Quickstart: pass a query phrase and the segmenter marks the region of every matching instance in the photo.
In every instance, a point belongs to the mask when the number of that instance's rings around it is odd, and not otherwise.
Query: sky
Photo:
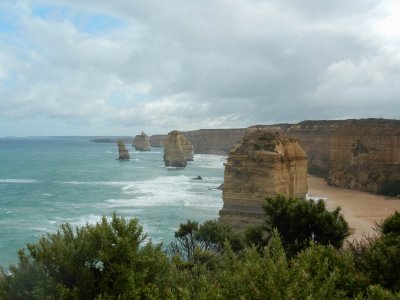
[[[332,1],[310,0],[157,0],[0,0],[0,136],[97,135],[135,135],[144,130],[147,134],[166,133],[172,130],[191,130],[203,128],[237,128],[260,124],[290,123],[305,120],[363,118],[400,118],[400,0],[360,0]]]

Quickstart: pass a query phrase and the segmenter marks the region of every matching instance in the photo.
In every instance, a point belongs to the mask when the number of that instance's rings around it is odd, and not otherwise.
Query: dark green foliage
[[[46,235],[40,239],[37,244],[27,244],[27,253],[21,250],[19,266],[10,269],[12,275],[4,275],[6,279],[6,289],[13,290],[17,285],[19,293],[26,295],[26,299],[43,299],[39,292],[43,290],[62,295],[62,299],[93,299],[97,297],[125,296],[130,298],[154,295],[159,295],[168,290],[165,282],[169,267],[168,260],[161,250],[161,245],[154,245],[150,242],[145,243],[146,236],[135,219],[127,221],[123,217],[118,217],[114,214],[109,222],[104,216],[100,223],[76,229],[67,224],[62,226],[56,233]]]
[[[62,294],[58,289],[57,286],[45,272],[45,270],[38,264],[29,260],[22,249],[18,252],[19,256],[19,263],[15,266],[10,266],[9,270],[12,275],[6,273],[2,270],[0,270],[0,299],[17,299],[21,300],[40,299],[60,299]]]
[[[246,240],[253,245],[243,248],[243,240],[228,227],[215,221],[209,221],[201,224],[191,221],[181,225],[176,234],[176,242],[181,241],[179,252],[169,258],[161,251],[161,245],[154,245],[148,242],[136,220],[127,220],[113,215],[109,222],[105,217],[100,223],[79,228],[63,225],[58,232],[42,237],[37,244],[29,244],[26,249],[19,252],[19,265],[10,268],[10,273],[0,272],[0,299],[328,299],[400,299],[399,287],[400,269],[400,235],[392,232],[371,238],[349,249],[337,249],[331,245],[324,245],[314,237],[308,240],[308,244],[296,254],[288,255],[283,239],[276,229],[271,231],[258,227],[253,227],[246,232]],[[289,210],[291,216],[299,217]],[[296,206],[287,205],[291,209]]]
[[[389,196],[394,197],[398,197],[396,196],[400,195],[400,180],[386,180],[381,186],[378,192],[380,194]]]
[[[372,284],[378,284],[388,289],[395,291],[400,291],[400,235],[387,234],[389,235],[384,235],[372,243],[362,257],[361,266],[361,271],[367,275]]]
[[[271,237],[268,244],[261,252],[254,247],[246,248],[242,253],[234,253],[227,243],[223,253],[214,257],[216,268],[211,271],[202,264],[195,264],[193,268],[181,270],[174,275],[178,277],[179,287],[174,292],[177,298],[196,299],[345,299],[360,295],[360,299],[365,299],[366,292],[361,289],[357,282],[357,277],[351,255],[347,252],[341,252],[330,246],[312,245],[307,249],[291,259],[287,257],[277,232],[271,234]],[[379,292],[393,295],[389,292],[383,290]]]
[[[390,233],[400,235],[400,213],[396,211],[395,213],[384,220],[380,226],[379,226],[382,233],[384,234],[388,234]]]
[[[258,249],[262,250],[264,248],[263,247],[267,246],[269,241],[270,235],[270,233],[265,231],[265,229],[263,229],[263,226],[248,226],[243,233],[244,235],[246,245],[250,246],[254,246]]]
[[[196,247],[203,251],[210,251],[218,253],[222,252],[224,248],[224,242],[228,241],[233,249],[237,251],[244,248],[244,243],[243,239],[239,234],[235,232],[227,225],[214,220],[207,221],[200,225],[194,221],[189,220],[184,224],[180,224],[179,230],[175,232],[175,240],[168,246],[168,252],[173,255],[177,255],[184,260],[192,260]]]
[[[271,232],[273,228],[277,228],[282,238],[283,245],[287,252],[291,256],[308,247],[311,241],[323,245],[331,245],[337,248],[341,247],[345,238],[349,235],[349,226],[340,212],[340,208],[330,211],[326,210],[325,203],[321,200],[315,202],[304,199],[289,198],[281,195],[267,199],[263,207],[266,215],[264,229]]]
[[[365,281],[369,284],[379,285],[392,291],[400,292],[400,214],[397,212],[385,219],[382,223],[377,225],[375,235],[366,237],[362,240],[349,243],[349,249],[353,254],[355,264],[359,272]]]

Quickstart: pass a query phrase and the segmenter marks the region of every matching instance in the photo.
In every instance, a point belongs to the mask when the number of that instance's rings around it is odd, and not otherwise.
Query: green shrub
[[[130,298],[158,296],[168,293],[169,287],[168,280],[168,274],[170,266],[167,258],[161,250],[161,245],[154,245],[150,242],[145,242],[146,237],[136,219],[127,220],[114,214],[109,222],[104,216],[100,223],[79,228],[74,228],[67,224],[63,225],[57,232],[44,236],[36,243],[27,245],[25,250],[20,251],[19,265],[10,269],[11,274],[5,275],[6,292],[15,289],[27,299],[46,299],[39,292],[51,292],[55,299],[93,299],[97,297],[105,297],[122,296]],[[10,297],[15,300],[21,297]]]
[[[323,245],[331,245],[339,249],[343,244],[344,239],[349,235],[349,227],[343,216],[340,212],[340,207],[330,212],[326,209],[325,204],[322,200],[316,201],[311,201],[304,199],[298,199],[279,195],[275,197],[267,199],[263,207],[265,212],[265,217],[264,230],[271,232],[273,228],[277,228],[281,236],[283,245],[289,255],[292,256],[309,246],[311,241]]]
[[[378,193],[384,195],[395,197],[398,197],[396,196],[400,195],[400,180],[386,180],[381,186],[379,189]]]
[[[198,222],[189,220],[184,224],[180,224],[179,230],[175,232],[175,239],[168,247],[167,252],[172,255],[176,255],[187,261],[192,259],[196,248],[198,248],[203,251],[210,251],[218,254],[224,250],[224,242],[228,241],[233,250],[238,251],[244,248],[244,241],[243,237],[229,226],[216,220],[210,220],[199,225]]]
[[[385,234],[390,234],[388,233],[396,234],[400,234],[400,213],[396,211],[395,213],[384,220],[380,226],[379,226],[382,233]]]

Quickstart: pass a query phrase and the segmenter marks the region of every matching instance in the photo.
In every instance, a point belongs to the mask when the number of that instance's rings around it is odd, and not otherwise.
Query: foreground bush
[[[349,243],[349,249],[352,251],[357,268],[359,272],[369,284],[377,285],[396,292],[400,291],[400,214],[397,212],[385,219],[382,223],[377,225],[377,232],[375,235],[366,237],[362,240]]]
[[[19,252],[19,263],[7,272],[0,272],[0,299],[400,299],[399,287],[400,269],[399,260],[400,239],[396,228],[389,233],[369,240],[360,249],[359,253],[346,249],[340,249],[311,239],[306,247],[293,255],[288,255],[283,242],[283,236],[275,229],[271,231],[265,245],[252,246],[236,249],[231,229],[214,221],[209,221],[201,224],[191,221],[181,225],[176,237],[183,240],[183,253],[187,255],[186,249],[190,249],[190,257],[175,253],[169,258],[161,249],[161,245],[154,245],[146,240],[146,236],[135,219],[128,221],[114,214],[110,220],[103,218],[100,223],[79,228],[63,225],[58,232],[44,236],[36,244],[30,244]],[[253,238],[258,236],[259,232],[254,230]]]
[[[69,224],[64,225],[55,233],[44,236],[35,244],[28,244],[26,248],[19,252],[19,264],[10,268],[11,274],[3,274],[3,288],[11,299],[45,299],[44,294],[56,299],[93,299],[97,297],[103,297],[122,296],[130,298],[160,296],[166,293],[169,287],[168,280],[170,265],[166,256],[161,250],[161,245],[154,245],[150,242],[145,242],[146,237],[136,219],[126,221],[123,217],[118,217],[114,214],[109,222],[104,216],[100,223],[79,228],[72,228]]]
[[[183,260],[188,261],[192,260],[195,253],[196,248],[202,251],[207,251],[217,253],[223,252],[224,248],[224,243],[228,242],[232,248],[236,251],[240,250],[244,248],[244,241],[243,236],[239,233],[234,231],[231,227],[216,220],[205,221],[202,225],[195,221],[188,220],[185,224],[180,224],[179,230],[175,232],[174,237],[175,237],[168,247],[168,253],[173,256],[177,256]]]
[[[277,195],[279,196],[267,199],[263,207],[265,212],[265,216],[264,231],[271,232],[275,227],[281,235],[283,245],[287,253],[292,256],[309,246],[312,241],[320,245],[331,245],[336,248],[342,247],[344,240],[349,234],[349,227],[343,216],[340,212],[340,207],[332,211],[328,211],[323,200],[315,201],[311,201],[304,199],[299,199]]]

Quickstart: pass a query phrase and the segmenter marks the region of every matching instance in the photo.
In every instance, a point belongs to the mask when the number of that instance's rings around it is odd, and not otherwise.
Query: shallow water
[[[125,217],[136,217],[150,237],[155,241],[163,241],[166,245],[172,240],[174,231],[189,218],[200,222],[218,217],[218,212],[222,206],[221,191],[214,189],[223,182],[223,176],[225,157],[213,155],[195,155],[195,160],[184,169],[165,168],[162,160],[163,148],[154,148],[149,152],[140,152],[130,149],[131,161],[118,161],[117,144],[90,143],[88,138],[36,138],[34,139],[0,139],[0,265],[6,266],[11,263],[15,263],[17,259],[16,251],[27,243],[35,241],[43,234],[54,231],[63,223],[68,222],[77,226],[98,222],[103,214],[108,216],[114,211]],[[192,180],[200,174],[204,180]]]

